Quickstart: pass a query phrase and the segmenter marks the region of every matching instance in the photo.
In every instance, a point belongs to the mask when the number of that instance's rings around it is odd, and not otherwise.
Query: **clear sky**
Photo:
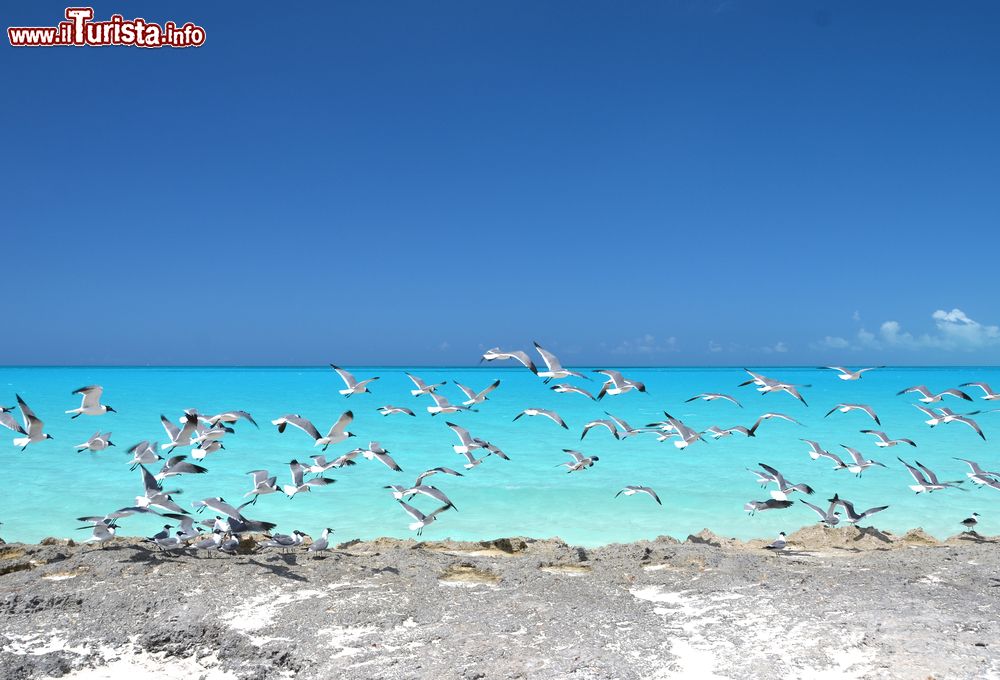
[[[1000,363],[1000,305],[996,265],[1000,240],[1000,2],[468,2],[443,2],[226,3],[98,2],[95,13],[202,24],[208,39],[200,49],[0,48],[2,73],[0,191],[4,244],[0,257],[8,303],[0,336],[0,363],[303,364],[441,364],[474,362],[487,346],[528,347],[534,338],[562,353],[567,363],[614,364]],[[4,25],[56,25],[64,3],[4,3]]]

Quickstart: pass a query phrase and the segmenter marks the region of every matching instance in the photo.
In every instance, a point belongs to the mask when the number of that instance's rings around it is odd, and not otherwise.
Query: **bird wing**
[[[401,500],[398,500],[399,505],[415,520],[419,522],[424,521],[427,517],[420,511],[414,507]]]
[[[327,437],[332,438],[344,436],[347,428],[353,420],[354,415],[352,411],[348,410],[343,413],[329,430]]]
[[[285,423],[301,430],[314,439],[319,439],[321,436],[314,424],[309,420],[297,415],[289,415],[282,418]]]
[[[357,381],[351,373],[335,365],[330,364],[331,368],[338,374],[345,383],[345,384],[348,389],[353,389],[358,385]]]
[[[542,358],[547,368],[551,372],[562,370],[561,364],[556,356],[543,348],[536,342],[534,342],[534,346],[539,354]]]
[[[82,399],[81,408],[85,408],[98,406],[103,392],[103,387],[99,385],[92,385],[79,388],[71,393],[74,394],[82,394]]]

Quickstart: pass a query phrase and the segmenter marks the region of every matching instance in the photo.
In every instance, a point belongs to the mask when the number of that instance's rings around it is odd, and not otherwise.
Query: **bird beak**
[[[107,411],[110,412],[117,413],[117,412],[113,407],[109,406],[107,406]]]

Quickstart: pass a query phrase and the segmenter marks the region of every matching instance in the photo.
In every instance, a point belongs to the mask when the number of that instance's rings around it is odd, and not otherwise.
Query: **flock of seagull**
[[[92,532],[89,541],[102,545],[114,537],[121,519],[138,514],[154,514],[169,520],[158,533],[146,539],[164,550],[235,552],[244,533],[265,533],[261,547],[288,550],[305,546],[312,553],[328,550],[333,529],[328,526],[316,540],[297,529],[289,534],[273,533],[276,523],[252,519],[245,514],[263,495],[278,494],[293,498],[334,483],[331,471],[373,460],[400,474],[403,469],[377,440],[330,457],[327,450],[356,436],[349,430],[355,415],[348,409],[324,432],[308,419],[292,412],[270,421],[280,434],[291,428],[308,436],[323,452],[309,457],[309,462],[289,461],[287,484],[267,470],[249,470],[250,487],[236,505],[219,496],[191,502],[195,514],[210,510],[214,516],[200,521],[174,499],[182,491],[166,487],[164,481],[181,475],[204,474],[209,470],[198,463],[225,447],[222,440],[236,431],[234,427],[240,420],[259,428],[251,414],[240,409],[211,415],[187,408],[176,422],[161,414],[160,421],[168,441],[144,440],[128,448],[130,470],[139,471],[142,489],[132,505],[104,514],[77,518]],[[407,527],[418,535],[449,510],[457,510],[445,492],[427,481],[434,477],[462,477],[491,458],[511,460],[499,447],[451,421],[444,422],[459,440],[452,448],[463,460],[464,473],[443,465],[420,472],[411,484],[385,485],[392,498],[412,520]],[[603,429],[615,440],[648,434],[681,450],[700,442],[735,436],[756,437],[763,423],[777,419],[801,425],[794,417],[778,412],[764,412],[751,425],[711,426],[701,432],[664,411],[664,419],[637,428],[605,411],[606,417],[585,422],[580,437],[581,442],[592,430]],[[592,371],[605,379],[596,395],[581,386],[562,381],[572,378],[590,381],[591,376],[563,367],[558,358],[535,342],[535,348],[545,368],[541,371],[527,352],[489,349],[480,361],[515,361],[540,378],[554,393],[581,395],[595,402],[632,391],[646,393],[646,385],[611,369]],[[986,438],[973,416],[989,411],[956,412],[938,405],[946,399],[972,402],[974,397],[956,387],[936,392],[921,384],[898,391],[898,395],[918,394],[920,404],[913,404],[927,416],[930,427],[959,422]],[[437,391],[447,383],[429,383],[407,372],[412,384],[411,397],[427,397],[430,416],[476,411],[500,385],[500,379],[479,390],[455,382],[464,397],[455,404]],[[928,466],[896,457],[915,481],[909,488],[917,494],[960,488],[965,482],[1000,490],[1000,472],[990,472],[971,459],[955,458],[968,466],[967,479],[942,481]],[[803,482],[793,483],[772,465],[761,463],[750,471],[763,489],[775,485],[766,500],[750,500],[744,507],[749,514],[793,507],[792,495],[814,496],[814,488]],[[17,394],[20,421],[14,415],[15,407],[0,406],[0,424],[19,434],[12,442],[22,450],[53,438],[44,431],[44,423]],[[885,505],[858,511],[852,502],[835,494],[824,506],[799,498],[828,527],[844,523],[856,525],[889,507]],[[803,439],[811,459],[832,461],[834,470],[846,470],[860,477],[868,468],[888,466],[845,444],[844,454],[832,453],[815,440]],[[74,418],[115,413],[113,406],[102,402],[104,387],[93,385],[72,391],[81,397],[80,407],[64,412]],[[811,386],[793,384],[744,369],[750,378],[738,386],[753,386],[762,394],[784,392],[808,407],[800,389]],[[346,398],[368,393],[377,376],[360,380],[342,367],[330,365],[345,385],[338,393]],[[572,474],[597,465],[601,457],[563,448],[569,459],[557,466]],[[838,402],[825,415],[862,413],[881,428],[880,417],[870,405]],[[111,432],[98,431],[74,448],[78,451],[100,452],[112,447]],[[529,406],[512,418],[541,417],[568,431],[569,427],[556,410]],[[901,445],[917,447],[912,438],[893,438],[881,430],[863,429],[880,449]],[[651,486],[636,484],[623,487],[614,497],[644,495],[662,506],[661,498]],[[823,366],[845,381],[859,380],[876,366],[854,370],[838,366]],[[737,398],[721,392],[704,392],[685,400],[726,401],[743,408]],[[958,386],[978,389],[985,401],[1000,400],[1000,394],[982,381]],[[388,404],[377,409],[384,416],[417,416],[412,408]],[[779,551],[787,546],[784,532],[767,548]],[[978,512],[960,522],[970,532],[978,522]],[[434,509],[420,510],[415,504],[418,497],[434,502]],[[177,449],[191,449],[188,455],[173,455]],[[154,474],[147,466],[161,466]]]

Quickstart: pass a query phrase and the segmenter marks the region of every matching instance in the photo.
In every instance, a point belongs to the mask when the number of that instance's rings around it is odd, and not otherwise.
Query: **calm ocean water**
[[[576,394],[555,394],[527,370],[490,364],[474,368],[351,368],[357,377],[381,376],[370,393],[346,398],[336,393],[344,385],[330,368],[0,368],[0,404],[12,406],[19,392],[56,439],[32,445],[23,453],[9,442],[15,434],[0,429],[0,535],[7,541],[36,541],[46,536],[86,538],[75,517],[103,513],[132,504],[141,490],[139,472],[129,472],[127,447],[143,439],[166,440],[158,415],[176,420],[186,407],[209,413],[235,409],[249,410],[261,426],[258,430],[242,420],[224,441],[226,448],[203,461],[210,473],[171,478],[167,484],[184,489],[176,499],[182,506],[211,495],[237,502],[250,487],[249,469],[266,468],[287,484],[287,461],[321,452],[305,434],[292,428],[280,435],[268,421],[289,412],[309,417],[324,432],[345,409],[354,410],[356,439],[329,448],[334,455],[377,439],[405,470],[396,474],[377,462],[359,460],[359,465],[329,472],[338,483],[291,499],[278,494],[262,497],[247,515],[278,522],[280,532],[298,529],[317,535],[325,525],[336,529],[335,539],[411,536],[409,518],[382,487],[392,483],[409,484],[420,471],[439,465],[462,470],[463,459],[450,448],[458,441],[444,423],[450,419],[502,448],[513,460],[490,459],[461,478],[439,475],[432,479],[458,506],[423,532],[426,539],[477,539],[516,535],[555,537],[586,546],[669,535],[680,538],[704,528],[738,538],[767,537],[814,523],[816,515],[798,500],[792,508],[749,516],[742,509],[747,500],[768,498],[745,468],[768,462],[793,482],[806,482],[817,490],[811,500],[821,506],[835,491],[861,509],[888,503],[890,509],[874,517],[873,525],[898,533],[918,526],[941,538],[961,531],[960,521],[974,511],[982,514],[981,533],[1000,534],[1000,491],[972,488],[916,495],[907,488],[912,480],[895,456],[919,460],[945,479],[965,479],[966,466],[952,457],[971,458],[994,470],[1000,468],[995,439],[1000,437],[1000,413],[977,416],[988,442],[958,422],[929,429],[913,395],[895,396],[899,389],[923,382],[936,391],[974,380],[1000,385],[1000,368],[969,367],[884,369],[867,373],[860,381],[842,382],[834,372],[807,368],[759,368],[762,373],[790,382],[812,384],[803,390],[809,408],[784,393],[761,395],[750,387],[737,388],[746,376],[739,368],[639,368],[624,370],[626,377],[645,381],[649,392],[607,397],[598,404]],[[801,420],[803,427],[775,419],[764,423],[753,440],[738,436],[695,444],[682,452],[648,434],[617,441],[601,428],[579,441],[583,424],[609,411],[636,427],[661,419],[664,408],[693,427],[749,425],[764,411],[780,411]],[[429,416],[427,397],[411,397],[406,369],[429,381],[455,380],[480,390],[499,377],[501,385],[475,413]],[[839,454],[844,443],[889,466],[867,470],[860,480],[846,471],[833,472],[830,460],[811,461],[801,437],[813,439]],[[919,447],[876,448],[873,437],[858,432],[875,426],[863,413],[823,415],[838,401],[871,404],[889,436],[914,438]],[[73,420],[62,412],[80,405],[72,389],[95,382],[105,387],[104,401],[119,413]],[[601,456],[594,468],[571,474],[556,466],[566,460],[563,447]],[[98,453],[76,453],[73,448],[99,429],[110,432],[117,447]],[[120,534],[147,535],[160,527],[159,518],[131,517],[121,521]],[[543,417],[511,419],[525,407],[554,408],[565,418],[569,432]],[[614,497],[627,484],[652,485],[664,502],[661,508],[646,496]],[[723,401],[682,403],[701,391],[722,391],[738,397],[744,409]],[[949,399],[943,404],[961,412],[990,407],[970,388],[975,404]],[[410,407],[418,416],[381,416],[376,409],[385,403]],[[451,382],[440,391],[458,404],[462,395]],[[428,513],[436,505],[420,496],[413,503]],[[596,393],[600,382],[569,381]]]

